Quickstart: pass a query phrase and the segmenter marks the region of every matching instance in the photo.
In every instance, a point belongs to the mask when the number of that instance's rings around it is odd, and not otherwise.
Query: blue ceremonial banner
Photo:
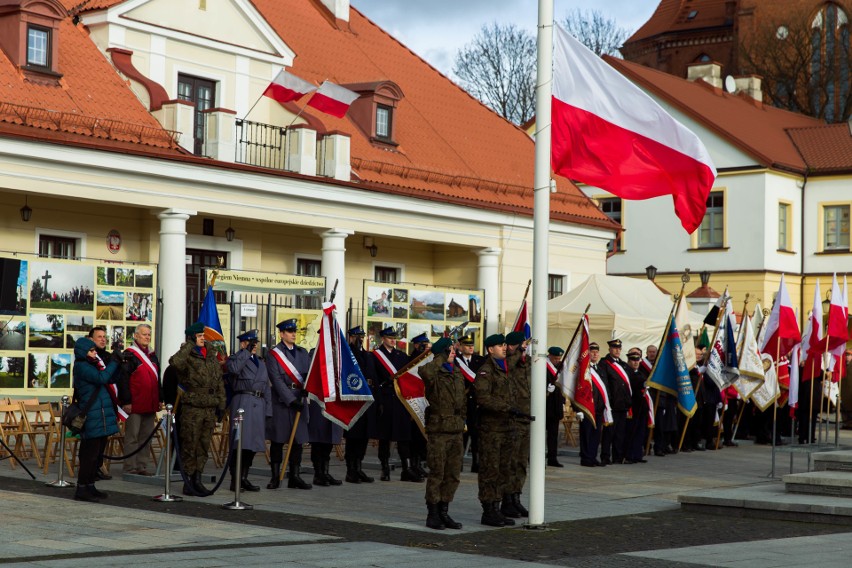
[[[221,348],[224,352],[225,347],[221,324],[219,319],[215,297],[212,287],[208,287],[200,312],[198,319],[205,327],[205,340],[213,342],[221,342]]]
[[[684,359],[681,341],[673,316],[671,319],[664,335],[664,339],[653,368],[647,382],[648,386],[678,397],[678,407],[681,412],[690,417],[695,413],[697,405],[690,377]]]
[[[729,317],[726,313],[725,332],[725,367],[732,369],[738,369],[739,366],[738,361],[736,341],[732,322],[733,316]],[[740,373],[737,371],[732,372],[734,378]]]

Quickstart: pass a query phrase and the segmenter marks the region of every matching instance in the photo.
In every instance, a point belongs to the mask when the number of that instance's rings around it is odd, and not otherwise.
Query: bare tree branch
[[[587,10],[583,11],[576,9],[571,11],[561,23],[566,30],[585,46],[599,56],[608,55],[621,58],[619,49],[630,34],[627,29],[619,26],[614,20],[606,18],[602,13],[596,10]]]

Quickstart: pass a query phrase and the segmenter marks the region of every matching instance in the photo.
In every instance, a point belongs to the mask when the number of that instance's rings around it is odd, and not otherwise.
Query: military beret
[[[185,336],[195,336],[196,334],[203,333],[205,329],[205,325],[200,322],[196,322],[191,325],[185,329]]]
[[[490,336],[485,339],[484,344],[486,348],[504,344],[507,340],[503,334],[495,334]]]
[[[453,343],[451,339],[446,337],[441,337],[431,346],[431,351],[436,354],[440,354],[445,352],[449,350]]]
[[[611,348],[622,348],[622,343],[620,339],[615,339],[607,341],[608,346]]]
[[[280,331],[295,331],[298,329],[297,320],[294,318],[280,321],[276,326]]]
[[[519,345],[525,341],[526,339],[524,332],[518,331],[514,331],[509,333],[505,336],[505,340],[508,345]]]
[[[348,330],[348,335],[353,336],[365,336],[366,334],[362,327],[359,325]]]
[[[380,337],[389,337],[396,338],[398,335],[396,328],[392,326],[388,326],[380,331]]]
[[[473,337],[468,335],[469,336],[464,336],[459,339],[459,343],[463,345],[474,345],[474,339]]]
[[[590,343],[589,348],[590,352],[592,350],[598,351],[600,350],[599,346],[596,342],[592,342],[593,343]]]
[[[411,343],[415,344],[420,343],[425,343],[430,342],[430,339],[425,332],[415,337],[411,340]]]
[[[236,337],[240,341],[248,341],[257,340],[258,338],[257,334],[257,330],[250,330]]]
[[[560,357],[564,354],[564,350],[561,348],[557,346],[553,346],[548,349],[548,354],[552,356],[560,356]]]

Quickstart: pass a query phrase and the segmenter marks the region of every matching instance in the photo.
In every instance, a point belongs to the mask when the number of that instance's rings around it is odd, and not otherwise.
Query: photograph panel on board
[[[131,321],[151,321],[153,312],[152,304],[153,298],[153,294],[141,293],[131,293],[127,292],[127,311],[124,318]]]
[[[23,318],[18,318],[14,319],[8,318],[0,318],[0,351],[21,351],[25,350],[26,344],[25,338],[26,328],[26,324]]]
[[[410,294],[410,319],[445,320],[444,311],[445,294],[443,292],[422,290],[412,290]]]
[[[24,260],[7,258],[0,258],[0,315],[16,315],[23,316],[27,309],[27,285],[28,261]]]
[[[475,323],[481,323],[482,319],[482,313],[481,304],[482,300],[480,294],[470,294],[468,300],[468,321]]]
[[[49,388],[71,388],[71,372],[72,358],[71,354],[64,354],[54,354],[50,355],[50,375]]]
[[[367,316],[391,317],[391,290],[387,287],[369,286],[367,289]]]
[[[121,325],[116,326],[107,326],[107,350],[112,351],[116,349],[116,348],[124,350],[126,346],[125,326]]]
[[[393,302],[400,303],[408,303],[408,290],[404,289],[395,288],[393,291]]]
[[[16,357],[2,356],[0,359],[0,389],[4,389],[25,388],[26,384],[25,369],[25,357]]]
[[[136,269],[135,274],[135,287],[140,288],[153,288],[153,270],[147,269]]]
[[[100,286],[115,286],[115,267],[110,267],[98,266],[96,270],[97,278],[97,284]]]
[[[392,309],[392,317],[395,319],[408,319],[408,312],[409,314],[408,304],[393,304]]]
[[[458,322],[469,321],[469,294],[465,293],[454,293],[450,292],[446,294],[446,304],[445,319],[448,321]]]
[[[116,268],[115,273],[115,286],[124,287],[134,287],[134,269],[130,268]]]
[[[31,388],[47,388],[49,377],[49,355],[45,353],[28,353],[28,386]]]
[[[30,292],[30,307],[57,310],[76,310],[87,311],[91,310],[94,304],[94,293],[95,271],[93,265],[86,265],[62,262],[30,261],[29,273],[31,277]]]
[[[63,314],[30,314],[29,319],[29,327],[28,346],[31,348],[64,348],[64,335],[65,323]]]
[[[124,306],[125,292],[100,290],[97,297],[96,319],[101,320],[124,320]]]

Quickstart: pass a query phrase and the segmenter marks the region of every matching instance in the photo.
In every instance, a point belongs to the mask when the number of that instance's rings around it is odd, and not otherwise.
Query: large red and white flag
[[[771,354],[773,358],[787,355],[794,346],[802,340],[795,312],[785,284],[784,276],[782,273],[777,294],[770,314],[765,324],[766,330],[763,343],[760,347],[760,352]]]
[[[297,100],[306,94],[315,90],[317,87],[311,83],[300,78],[282,69],[267,87],[262,95],[271,98],[282,104]]]
[[[312,107],[325,113],[340,118],[344,117],[353,101],[358,98],[358,94],[345,88],[325,80],[315,92],[307,104]]]
[[[832,375],[832,382],[837,382],[841,375],[840,371],[845,369],[843,358],[847,342],[849,338],[847,324],[848,313],[847,290],[844,275],[844,288],[841,294],[836,275],[834,273],[828,319],[826,329],[826,338],[831,356],[831,366],[830,370],[835,371]]]
[[[822,358],[824,347],[822,324],[822,313],[820,283],[817,278],[815,285],[812,309],[809,313],[801,343],[800,362],[803,366],[799,381],[806,382],[821,374]]]
[[[648,95],[557,25],[555,31],[552,113],[552,168],[558,174],[600,188],[625,199],[645,199],[672,194],[676,214],[687,232],[692,233],[698,228],[705,214],[708,195],[716,176],[716,170],[707,150],[697,136],[670,115]]]
[[[593,385],[591,363],[589,347],[589,321],[587,315],[583,315],[580,330],[569,347],[561,368],[558,374],[557,383],[561,388],[565,397],[577,407],[595,424],[595,406],[593,396]]]
[[[394,375],[394,388],[398,398],[414,420],[424,437],[426,436],[425,427],[425,414],[429,404],[426,398],[425,389],[425,384],[418,371],[420,367],[432,361],[435,356],[430,352],[425,352],[411,361]]]

